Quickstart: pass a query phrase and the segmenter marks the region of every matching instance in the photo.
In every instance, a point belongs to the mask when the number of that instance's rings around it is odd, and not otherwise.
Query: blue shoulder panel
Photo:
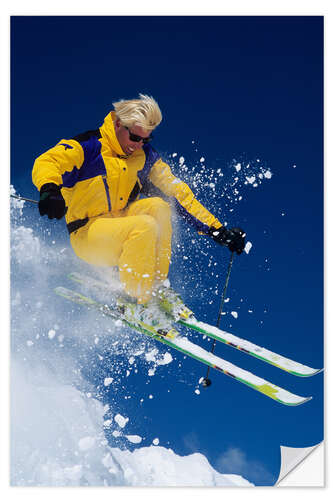
[[[144,150],[146,157],[145,163],[143,169],[139,171],[138,172],[138,176],[141,184],[142,186],[147,179],[151,170],[151,169],[156,161],[160,158],[160,156],[156,150],[154,150],[150,144],[145,144],[142,149]]]
[[[101,175],[106,175],[106,168],[101,153],[101,144],[96,136],[92,135],[83,141],[79,141],[84,151],[84,161],[81,168],[74,167],[71,172],[66,172],[62,175],[63,183],[63,187],[71,188],[78,182]]]

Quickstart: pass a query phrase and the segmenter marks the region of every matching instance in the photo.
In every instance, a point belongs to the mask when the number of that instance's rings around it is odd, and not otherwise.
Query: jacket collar
[[[120,145],[116,136],[114,125],[114,121],[116,120],[116,116],[114,111],[112,111],[105,117],[103,125],[100,128],[101,133],[103,138],[105,138],[108,144],[115,153],[119,156],[126,156]]]

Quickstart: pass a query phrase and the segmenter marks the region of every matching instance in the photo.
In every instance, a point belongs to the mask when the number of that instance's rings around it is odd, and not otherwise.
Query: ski
[[[223,343],[272,365],[293,375],[301,377],[307,377],[315,375],[321,372],[323,369],[315,369],[295,361],[257,345],[239,337],[203,322],[199,321],[192,317],[185,320],[179,320],[178,323],[188,327],[200,333]]]
[[[220,358],[188,340],[188,338],[179,334],[169,337],[158,334],[156,330],[152,327],[139,322],[131,323],[122,317],[121,312],[72,290],[62,287],[56,287],[55,292],[59,295],[77,304],[82,305],[95,310],[111,318],[115,321],[120,321],[125,325],[156,340],[225,374],[278,402],[290,406],[297,406],[310,400],[313,397],[304,397],[296,395],[257,376],[231,363]]]
[[[284,356],[257,345],[218,328],[197,320],[194,316],[185,320],[181,318],[177,323],[182,325],[225,344],[272,365],[293,375],[301,377],[306,377],[315,375],[321,372],[323,369],[315,369],[290,359]],[[89,287],[96,288],[108,289],[107,283],[79,273],[73,272],[68,276],[73,280]]]

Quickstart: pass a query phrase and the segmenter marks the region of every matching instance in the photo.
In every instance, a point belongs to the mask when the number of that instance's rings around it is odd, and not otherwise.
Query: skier
[[[186,308],[172,291],[163,285],[168,275],[171,252],[171,207],[161,196],[149,196],[149,186],[153,186],[175,201],[176,209],[203,234],[210,235],[216,242],[239,254],[244,250],[245,234],[240,228],[225,229],[219,220],[197,201],[189,186],[173,175],[170,168],[150,144],[152,137],[151,133],[161,122],[162,116],[159,106],[152,97],[140,94],[138,99],[122,100],[113,103],[114,109],[106,117],[102,126],[69,139],[62,139],[55,146],[38,157],[35,161],[32,173],[33,182],[40,192],[39,209],[40,215],[60,219],[65,215],[71,244],[77,256],[92,265],[109,267],[118,266],[119,277],[126,295],[135,300],[127,303],[147,304],[155,295],[167,307],[173,308],[172,314],[190,314]],[[148,193],[148,197],[140,199],[140,195]]]

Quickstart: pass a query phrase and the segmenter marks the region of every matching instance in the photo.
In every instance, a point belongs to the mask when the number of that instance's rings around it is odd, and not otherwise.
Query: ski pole
[[[31,199],[19,196],[13,194],[9,194],[11,195],[9,196],[22,201],[26,201],[36,204],[38,204],[38,201]]]
[[[220,303],[219,311],[216,325],[218,329],[219,328],[221,316],[222,316],[223,307],[225,302],[227,288],[231,272],[234,254],[234,252],[232,252],[230,258],[227,274],[225,283]],[[210,366],[208,366],[207,370],[206,375],[202,382],[203,387],[207,387],[211,385],[211,381],[208,377],[210,370]],[[216,343],[216,339],[214,339],[211,350],[211,353],[213,353],[215,349]]]

